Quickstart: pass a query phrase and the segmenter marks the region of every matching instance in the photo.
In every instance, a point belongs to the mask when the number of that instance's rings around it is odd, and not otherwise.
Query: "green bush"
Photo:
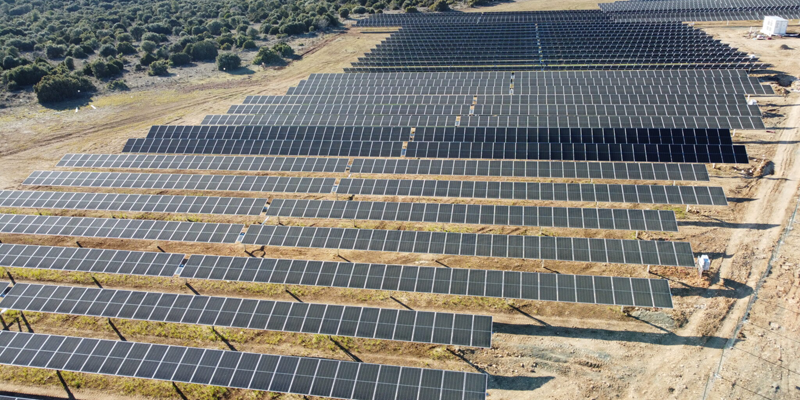
[[[353,8],[352,12],[355,14],[363,14],[367,13],[367,9],[366,8],[362,6],[358,6],[358,7]]]
[[[345,8],[341,8],[339,11],[339,16],[342,18],[346,19],[349,17],[350,11],[349,9]]]
[[[241,66],[241,59],[238,55],[231,53],[223,53],[218,56],[216,60],[218,70],[223,71],[231,71],[236,69]]]
[[[306,32],[307,28],[306,24],[297,22],[299,23],[291,23],[281,26],[278,33],[283,33],[288,35],[292,35],[301,34]]]
[[[87,78],[67,75],[48,75],[34,86],[34,90],[40,103],[48,103],[64,101],[76,98],[96,90],[94,86]]]
[[[147,53],[151,53],[156,50],[157,46],[156,42],[146,40],[142,42],[140,46],[143,51]]]
[[[51,59],[55,59],[64,57],[67,51],[66,47],[62,45],[46,45],[45,51],[47,58]]]
[[[100,56],[107,57],[113,57],[117,55],[117,50],[113,45],[109,44],[104,44],[100,49],[98,53]]]
[[[168,70],[168,61],[164,60],[160,60],[154,62],[150,64],[150,68],[147,75],[154,76],[163,76],[168,75],[169,71]]]
[[[254,59],[253,62],[254,65],[260,65],[273,64],[282,61],[281,56],[275,51],[266,47],[263,47],[259,49],[258,53]]]
[[[247,50],[251,50],[257,48],[257,47],[256,43],[252,40],[247,40],[242,44],[242,48]]]
[[[74,63],[74,59],[71,57],[66,57],[63,62],[63,63],[67,68],[69,71],[74,70],[75,66]]]
[[[150,32],[143,34],[142,39],[144,41],[151,41],[157,43],[158,43],[162,42],[162,38],[159,34],[151,32]]]
[[[6,83],[13,81],[17,86],[25,86],[34,85],[40,81],[45,76],[49,74],[51,69],[49,64],[41,63],[34,63],[36,64],[25,65],[16,67],[4,73],[3,78]]]
[[[112,63],[107,63],[102,60],[97,60],[93,62],[88,64],[84,68],[84,73],[90,72],[91,75],[99,79],[103,79],[115,76],[120,74],[121,70],[116,64]]]
[[[194,60],[201,61],[212,60],[216,58],[218,54],[217,48],[212,41],[204,40],[194,44],[191,50],[191,55]]]
[[[217,36],[215,35],[220,35],[224,26],[221,22],[217,20],[213,20],[206,24],[206,27],[211,34]]]
[[[130,89],[125,81],[120,79],[121,80],[115,80],[109,83],[107,87],[109,91],[126,91],[130,90]]]
[[[169,58],[170,66],[174,67],[187,65],[191,62],[191,58],[188,54],[180,52],[181,53],[175,53],[171,54]]]
[[[295,54],[293,49],[287,44],[283,42],[279,42],[272,47],[272,51],[273,50],[278,53],[283,57],[287,57],[287,58],[292,56]]]
[[[449,11],[450,7],[449,6],[445,0],[440,0],[436,2],[430,7],[431,10],[439,12]]]
[[[158,60],[158,58],[154,55],[150,53],[145,53],[141,58],[140,60],[140,64],[144,66],[148,66],[152,63]]]
[[[137,52],[135,48],[131,43],[127,42],[122,42],[117,45],[116,49],[119,54],[128,55],[136,54],[136,52]]]
[[[417,13],[419,12],[417,8],[412,6],[411,7],[407,7],[405,10],[405,13]]]

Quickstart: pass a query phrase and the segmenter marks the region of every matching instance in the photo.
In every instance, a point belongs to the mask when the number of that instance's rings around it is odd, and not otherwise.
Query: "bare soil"
[[[489,314],[496,319],[493,349],[474,349],[337,338],[338,343],[363,361],[490,373],[490,399],[671,398],[752,398],[791,399],[799,397],[798,294],[800,238],[794,229],[769,263],[796,203],[800,162],[796,162],[800,116],[800,93],[789,92],[786,97],[759,97],[768,131],[736,131],[735,141],[746,144],[753,161],[747,166],[710,166],[711,185],[724,187],[731,206],[678,209],[680,233],[638,233],[640,239],[688,240],[698,254],[709,254],[713,260],[710,274],[700,279],[692,269],[654,268],[649,272],[638,266],[491,259],[351,251],[338,253],[323,250],[10,235],[0,235],[1,242],[141,250],[229,255],[351,261],[588,274],[669,278],[675,302],[674,310],[654,310],[587,305],[481,299],[467,297],[301,287],[287,288],[302,301]],[[315,45],[303,58],[286,67],[219,79],[179,82],[168,88],[155,87],[123,94],[98,96],[92,103],[97,109],[84,106],[53,110],[31,105],[0,110],[0,188],[26,189],[20,183],[35,169],[52,169],[64,153],[118,153],[127,138],[143,136],[152,124],[197,124],[205,114],[222,113],[249,94],[281,94],[314,72],[338,72],[388,35],[350,29]],[[325,337],[114,320],[113,325],[126,340],[346,359],[347,355]],[[157,398],[296,399],[300,397],[66,373],[62,374],[75,398]],[[190,293],[190,288],[204,294],[293,300],[282,286],[240,283],[143,278],[95,274],[94,279],[103,286]],[[745,38],[751,22],[734,25],[703,24],[707,33],[775,65],[775,71],[765,74],[764,80],[777,82],[777,75],[799,76],[796,50],[781,50],[781,43],[798,49],[799,39],[756,41]],[[1,316],[10,329],[117,339],[117,334],[106,319],[74,317],[10,312]],[[357,221],[358,227],[606,237],[633,236],[632,232],[525,229],[502,227],[386,223]],[[0,390],[64,397],[64,388],[54,372],[0,366]],[[38,281],[80,285],[96,285],[89,274],[8,269],[8,274],[18,282]],[[555,3],[532,1],[506,3],[479,11],[511,11],[597,7],[595,3],[578,0]],[[748,309],[748,303],[768,265],[772,267],[731,349],[723,351]],[[323,226],[352,226],[354,222],[290,219],[281,223]],[[179,215],[130,214],[131,218],[187,218]],[[104,215],[106,214],[39,210],[54,215]],[[263,196],[249,193],[202,192],[209,195]],[[774,163],[774,174],[761,176],[766,161]],[[403,201],[458,201],[439,199],[399,199]],[[190,216],[202,220],[222,220],[211,216]],[[34,214],[38,210],[1,210]],[[251,218],[233,218],[229,221],[246,222]],[[535,202],[516,202],[507,204],[543,204]]]

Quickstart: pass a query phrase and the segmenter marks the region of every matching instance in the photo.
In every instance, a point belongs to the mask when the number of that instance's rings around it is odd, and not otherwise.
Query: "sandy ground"
[[[459,311],[494,315],[496,323],[493,349],[480,350],[353,339],[336,339],[363,361],[490,373],[490,399],[670,398],[798,398],[798,340],[798,234],[794,230],[780,248],[748,318],[729,351],[722,352],[737,328],[795,207],[800,166],[796,160],[800,119],[800,95],[793,93],[786,97],[759,98],[769,130],[736,132],[736,141],[747,144],[751,166],[715,166],[709,185],[723,186],[732,204],[728,207],[694,207],[680,214],[680,233],[638,233],[641,239],[689,240],[696,252],[713,256],[711,275],[700,279],[690,270],[654,267],[650,276],[670,279],[676,306],[675,310],[646,310],[557,303],[487,300],[456,296],[441,296],[299,287],[288,289],[304,301]],[[329,37],[289,67],[197,82],[178,82],[173,86],[98,97],[75,113],[74,105],[58,111],[37,106],[0,110],[0,188],[19,188],[23,179],[34,169],[52,169],[63,154],[72,152],[117,153],[127,138],[143,136],[151,124],[197,124],[205,114],[224,112],[250,94],[280,94],[313,72],[339,72],[387,35],[351,31]],[[643,268],[635,266],[487,259],[365,252],[333,252],[311,250],[87,239],[79,239],[81,246],[191,253],[277,257],[413,264],[610,275],[649,276]],[[223,339],[239,350],[348,359],[347,355],[325,339],[303,335],[204,328],[114,320],[115,328],[128,340],[229,349]],[[210,388],[64,373],[67,385],[76,398],[299,398],[236,390],[218,391]],[[100,274],[94,276],[102,286],[191,293],[187,283],[200,293],[291,300],[282,286],[118,277]],[[118,338],[106,319],[67,317],[27,313],[25,320],[13,313],[2,317],[10,329],[84,336]],[[799,75],[795,50],[779,50],[781,43],[798,48],[789,38],[783,41],[755,41],[744,38],[749,24],[734,26],[707,24],[708,33],[776,65],[775,70]],[[64,397],[65,392],[56,373],[0,366],[0,390]],[[41,273],[16,269],[7,271],[19,282],[42,281],[84,285],[96,284],[87,274]],[[491,11],[589,7],[586,1],[545,2],[528,1],[500,4]],[[0,235],[1,242],[76,246],[76,238]],[[479,232],[537,234],[524,229],[503,227],[446,226],[450,229]],[[435,229],[421,224],[357,223],[360,228]],[[550,234],[595,237],[633,233],[554,230]],[[293,219],[282,223],[321,226],[345,226],[353,222]],[[764,160],[775,162],[775,174],[760,178],[751,176]],[[178,216],[152,215],[128,215],[135,218],[177,218]],[[98,215],[102,213],[48,212],[54,215]],[[237,195],[221,192],[208,195]],[[30,213],[35,210],[9,210]]]

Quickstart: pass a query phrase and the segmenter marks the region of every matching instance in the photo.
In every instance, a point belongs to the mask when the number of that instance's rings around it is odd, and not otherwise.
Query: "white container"
[[[785,36],[788,25],[788,21],[787,20],[777,16],[765,16],[761,32],[769,36],[774,36],[776,35]]]

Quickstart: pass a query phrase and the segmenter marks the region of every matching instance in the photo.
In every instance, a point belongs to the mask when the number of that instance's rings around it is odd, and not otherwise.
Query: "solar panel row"
[[[0,302],[0,307],[15,310],[189,324],[292,332],[440,344],[485,347],[491,347],[492,318],[488,316],[415,311],[248,299],[122,290],[31,284],[17,284]]]
[[[613,161],[748,163],[748,157],[744,146],[723,145],[611,144],[534,143],[436,142],[416,142],[360,141],[334,141],[324,140],[292,141],[201,139],[129,139],[123,152],[138,153],[191,154],[227,154],[350,157],[393,157],[438,158],[533,160]]]
[[[247,96],[242,103],[246,105],[274,105],[317,104],[370,104],[433,105],[468,104],[474,103],[487,105],[510,104],[597,104],[619,104],[623,105],[632,104],[657,105],[666,104],[746,104],[746,96],[734,94],[710,94],[690,95],[683,94],[679,95],[495,95],[481,96],[459,95],[403,95],[369,96],[290,95],[284,96],[277,95],[269,96]]]
[[[467,115],[453,116],[412,115],[408,116],[376,115],[248,115],[223,114],[221,115],[207,115],[203,120],[202,125],[227,125],[231,126],[260,125],[283,126],[309,125],[320,126],[340,126],[344,127],[357,126],[440,127],[490,127],[605,128],[715,128],[738,129],[765,129],[763,122],[760,117],[747,117],[655,116],[596,116],[574,115],[524,116],[505,115],[491,116],[471,116]]]
[[[61,336],[22,332],[0,331],[0,364],[17,366],[178,382],[346,399],[380,400],[390,398],[417,400],[440,398],[467,400],[480,400],[486,397],[487,375],[483,374],[403,367],[333,360],[206,349],[189,347]]]
[[[72,236],[123,239],[158,240],[212,243],[234,243],[244,227],[242,224],[227,224],[150,220],[136,220],[104,218],[22,215],[14,214],[0,214],[0,233],[59,236]]]
[[[346,171],[348,159],[320,158],[270,157],[216,157],[194,156],[150,155],[116,154],[66,154],[56,166],[60,167],[93,168],[155,169],[202,170],[277,172],[309,172],[342,173]]]
[[[372,174],[433,175],[460,176],[488,176],[549,178],[610,179],[696,181],[709,181],[708,172],[704,164],[690,164],[583,162],[509,161],[427,160],[355,159],[350,169],[351,173]]]
[[[267,211],[267,216],[281,216],[285,217],[392,221],[469,224],[553,227],[592,229],[660,231],[679,231],[674,211],[656,210],[609,209],[579,208],[456,204],[340,201],[273,199]]]
[[[250,225],[241,242],[247,244],[289,247],[338,249],[411,253],[439,254],[469,256],[506,258],[545,259],[553,260],[675,266],[695,266],[689,242],[676,242],[635,240],[593,239],[562,237],[473,234],[466,234],[451,232],[399,231],[337,228],[293,227],[266,225]]]
[[[148,195],[104,193],[83,193],[61,192],[31,191],[0,191],[0,207],[11,207],[61,209],[145,212],[207,214],[244,215],[260,215],[268,199],[246,198]]]
[[[591,303],[632,306],[672,308],[668,282],[664,280],[597,276],[559,275],[523,272],[412,266],[243,257],[229,257],[205,255],[192,255],[179,271],[185,255],[179,254],[12,244],[0,244],[0,266],[37,269],[170,277],[179,272],[180,277],[190,279],[217,280],[396,291],[525,299],[534,300]]]
[[[654,204],[675,204],[728,205],[722,188],[718,187],[598,184],[518,182],[495,182],[430,180],[351,179],[341,179],[336,193],[360,195],[471,198],[560,201],[633,203]]]
[[[239,175],[203,175],[96,172],[48,171],[35,171],[22,183],[25,185],[87,187],[190,190],[233,191],[272,192],[301,193],[330,193],[333,189],[335,178],[309,178]]]
[[[185,258],[184,254],[161,253],[120,250],[62,247],[13,244],[0,244],[0,265],[7,267],[102,273],[169,277],[173,277]]]
[[[220,280],[381,290],[534,300],[668,308],[673,308],[668,281],[661,279],[651,279],[542,273],[472,269],[455,269],[440,267],[426,267],[395,265],[256,258],[193,255],[180,274],[182,278]]]

